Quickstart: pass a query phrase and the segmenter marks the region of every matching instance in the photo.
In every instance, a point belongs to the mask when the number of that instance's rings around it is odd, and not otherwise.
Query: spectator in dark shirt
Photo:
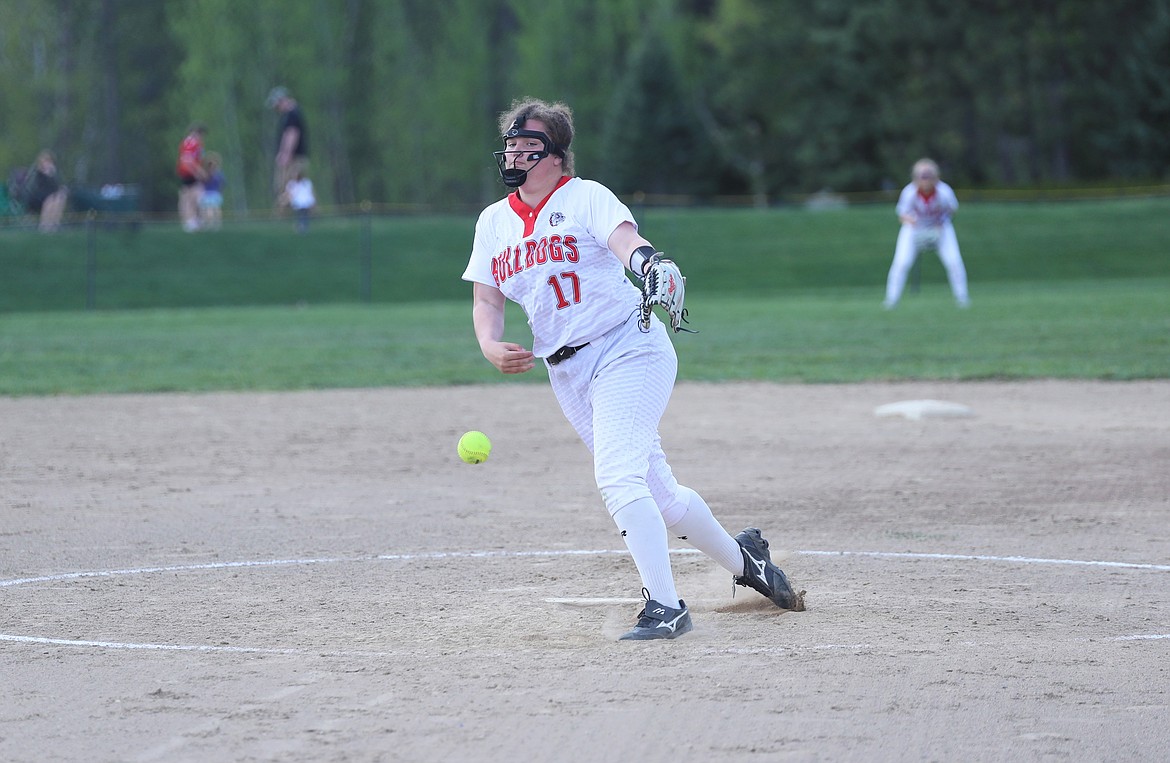
[[[53,153],[47,149],[40,152],[33,168],[28,175],[23,195],[27,210],[39,214],[39,230],[46,233],[54,232],[59,229],[68,197],[68,189],[61,184]]]
[[[270,92],[267,101],[268,106],[278,112],[280,118],[278,127],[273,180],[273,189],[279,208],[287,203],[285,192],[289,182],[308,172],[309,145],[307,128],[304,116],[297,102],[285,87],[275,87]]]

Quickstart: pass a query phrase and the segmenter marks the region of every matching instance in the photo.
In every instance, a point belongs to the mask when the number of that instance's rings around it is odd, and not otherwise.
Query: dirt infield
[[[11,761],[801,761],[1161,761],[1170,747],[1170,383],[1042,383],[848,385],[682,384],[661,428],[677,476],[704,494],[729,530],[760,525],[796,584],[808,590],[805,613],[780,613],[704,559],[676,543],[678,588],[694,612],[695,631],[676,642],[616,643],[639,610],[637,574],[595,491],[590,462],[544,386],[527,384],[435,389],[0,399],[0,760]],[[877,406],[925,397],[970,406],[969,418],[877,418]],[[468,428],[491,434],[495,448],[488,463],[469,467],[455,458],[455,440]]]

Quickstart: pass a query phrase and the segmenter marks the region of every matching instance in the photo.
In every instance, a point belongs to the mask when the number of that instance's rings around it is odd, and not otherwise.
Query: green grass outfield
[[[924,258],[921,293],[909,293],[896,311],[879,308],[896,229],[891,210],[881,206],[815,213],[797,210],[648,210],[638,213],[647,236],[678,259],[687,275],[692,325],[702,333],[674,337],[681,361],[680,379],[827,382],[904,379],[1067,378],[1128,379],[1170,377],[1170,199],[1052,204],[970,204],[955,219],[970,275],[973,306],[967,311],[953,307],[937,257]],[[475,219],[455,216],[372,220],[367,234],[361,220],[321,220],[308,237],[295,237],[282,224],[237,224],[220,233],[193,236],[155,225],[139,231],[76,231],[54,236],[0,230],[0,395],[29,395],[192,390],[269,390],[517,381],[496,373],[479,355],[470,324],[470,287],[460,280]],[[508,338],[530,342],[522,314],[510,311]],[[362,244],[368,234],[370,281],[363,282]],[[97,261],[94,283],[86,283],[86,260]],[[539,369],[521,379],[538,382],[545,375]],[[88,289],[97,309],[85,310]]]
[[[747,379],[802,382],[842,382],[903,379],[1068,378],[1127,379],[1170,377],[1170,278],[1092,282],[990,284],[979,289],[970,310],[955,309],[944,286],[931,284],[890,313],[882,310],[874,291],[851,288],[773,298],[695,297],[691,303],[692,325],[702,333],[676,335],[681,380]],[[469,302],[439,302],[398,305],[346,305],[18,314],[0,317],[0,395],[26,395],[164,391],[267,390],[477,383],[542,379],[542,368],[522,377],[503,377],[482,359],[471,331]],[[509,337],[527,343],[529,335],[521,314],[509,314]]]

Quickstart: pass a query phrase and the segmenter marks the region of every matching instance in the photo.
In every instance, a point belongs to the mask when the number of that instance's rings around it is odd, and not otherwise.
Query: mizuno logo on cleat
[[[665,615],[666,611],[663,607],[659,607],[653,610],[653,614]]]
[[[763,560],[758,561],[753,557],[749,556],[751,563],[757,568],[756,573],[760,580],[766,585],[769,584],[765,573],[767,562]]]

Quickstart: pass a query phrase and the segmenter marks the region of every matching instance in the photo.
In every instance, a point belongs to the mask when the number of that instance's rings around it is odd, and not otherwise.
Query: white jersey
[[[913,183],[907,185],[901,192],[896,208],[897,215],[915,215],[916,225],[924,227],[938,227],[949,220],[958,207],[957,198],[952,188],[944,182],[938,181],[931,197],[924,197]]]
[[[635,223],[629,209],[607,187],[588,179],[564,177],[558,186],[536,209],[529,208],[515,192],[484,209],[477,220],[472,253],[462,279],[494,286],[523,308],[533,335],[533,355],[547,357],[565,345],[577,346],[592,342],[627,319],[640,305],[641,293],[626,276],[626,267],[606,245],[611,234],[623,222]]]

